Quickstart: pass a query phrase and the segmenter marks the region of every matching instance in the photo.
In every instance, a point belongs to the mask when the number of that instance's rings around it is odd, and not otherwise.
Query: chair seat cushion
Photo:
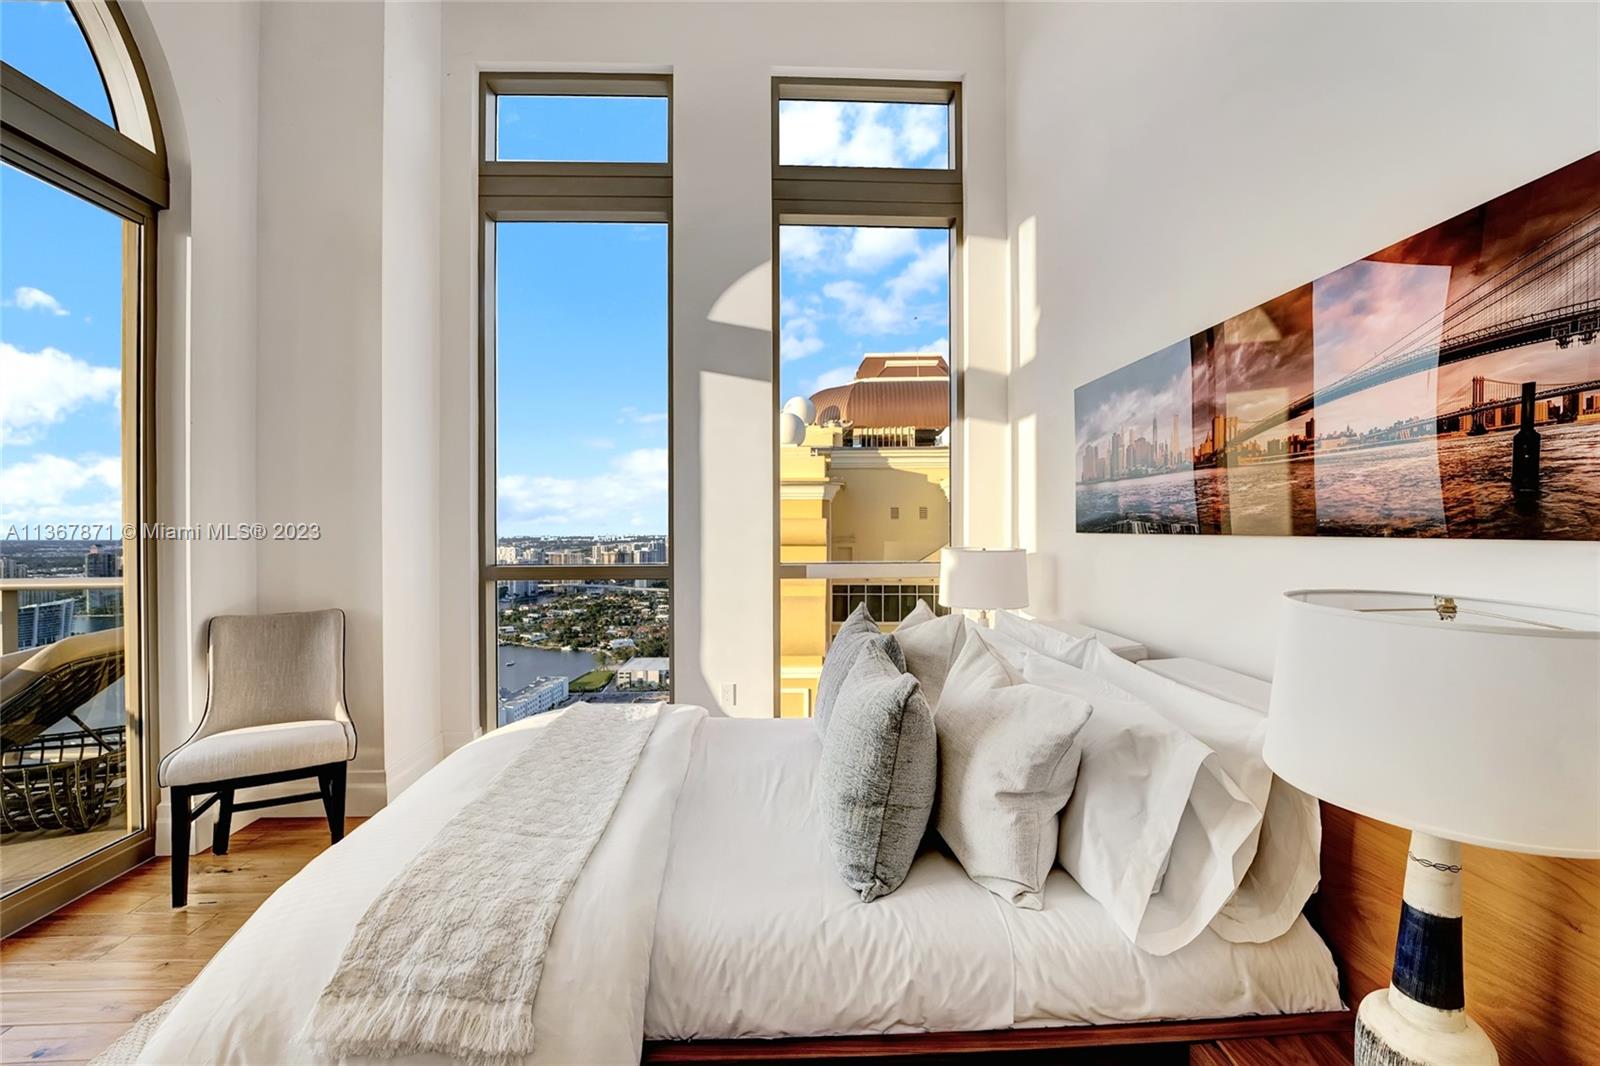
[[[228,730],[185,744],[168,755],[161,764],[160,782],[162,786],[182,786],[202,784],[344,761],[353,754],[353,740],[345,724],[335,719],[276,723]]]

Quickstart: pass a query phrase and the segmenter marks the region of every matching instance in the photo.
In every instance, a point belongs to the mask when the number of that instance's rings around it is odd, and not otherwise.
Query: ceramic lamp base
[[[1462,1012],[1448,1012],[1451,1017],[1438,1019],[1432,1025],[1413,1018],[1414,1012],[1405,1008],[1419,1005],[1407,1004],[1397,1009],[1397,1000],[1404,995],[1390,988],[1373,991],[1362,1001],[1356,1018],[1355,1066],[1494,1066],[1498,1061],[1497,1051],[1484,1030]],[[1440,1022],[1456,1028],[1437,1028]]]
[[[1465,1012],[1463,972],[1460,844],[1414,831],[1409,851],[1392,986],[1372,992],[1362,1001],[1356,1018],[1355,1066],[1495,1066],[1499,1059],[1490,1038]]]

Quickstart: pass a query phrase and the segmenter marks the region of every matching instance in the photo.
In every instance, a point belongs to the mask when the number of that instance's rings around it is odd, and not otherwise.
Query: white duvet
[[[637,1062],[642,1040],[984,1029],[1340,1009],[1335,968],[1327,949],[1302,918],[1284,936],[1265,944],[1231,944],[1208,931],[1174,954],[1156,958],[1130,945],[1103,910],[1058,868],[1048,880],[1043,911],[1018,911],[968,879],[955,861],[935,848],[920,857],[898,892],[864,905],[837,877],[810,802],[820,748],[810,722],[711,718],[700,708],[665,709],[611,822],[569,897],[555,928],[535,1007],[536,1063]],[[540,731],[536,717],[495,732],[461,749],[275,893],[206,967],[154,1033],[139,1061],[158,1063],[295,1063],[316,1061],[295,1039],[361,914],[416,851]],[[391,1061],[407,1066],[445,1061],[432,1056]]]

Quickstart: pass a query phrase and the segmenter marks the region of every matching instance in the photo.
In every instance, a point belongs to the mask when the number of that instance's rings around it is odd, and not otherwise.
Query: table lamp
[[[1356,1023],[1357,1066],[1438,1066],[1499,1061],[1489,1037],[1465,1012],[1462,956],[1461,843],[1552,856],[1600,858],[1600,615],[1513,603],[1402,592],[1319,590],[1288,592],[1283,607],[1264,753],[1269,766],[1285,781],[1342,808],[1412,830],[1391,986],[1371,993],[1361,1002]]]
[[[991,623],[991,610],[1025,607],[1028,603],[1027,556],[1023,549],[946,548],[940,554],[939,603],[945,607],[981,610],[986,625]]]

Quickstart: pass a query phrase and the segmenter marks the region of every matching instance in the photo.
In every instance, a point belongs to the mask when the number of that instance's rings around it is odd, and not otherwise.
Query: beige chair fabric
[[[208,633],[208,703],[196,733],[162,760],[158,778],[162,787],[199,784],[349,760],[355,756],[357,737],[344,703],[344,614],[339,609],[258,616],[218,616],[211,621]]]

